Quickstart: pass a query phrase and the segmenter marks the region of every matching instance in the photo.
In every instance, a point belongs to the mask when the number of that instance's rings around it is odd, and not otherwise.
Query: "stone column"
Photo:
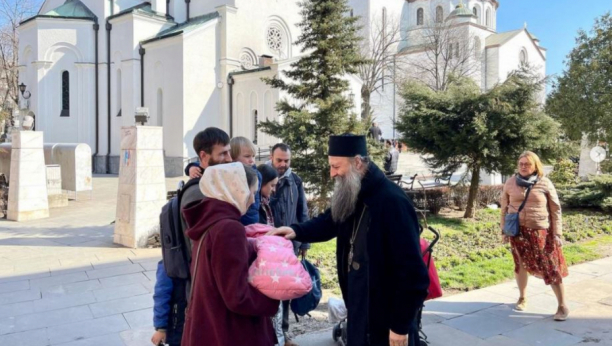
[[[163,206],[166,202],[166,193],[163,150],[163,133],[161,127],[138,126],[122,127],[121,136],[121,143],[119,181],[116,217],[114,235],[114,242],[129,247],[136,248],[145,246],[150,235],[159,231],[159,215]]]
[[[31,220],[45,218],[49,217],[49,210],[46,179],[46,174],[43,147],[43,132],[37,131],[15,131],[12,135],[12,143],[8,207],[7,216],[8,220],[19,221]]]

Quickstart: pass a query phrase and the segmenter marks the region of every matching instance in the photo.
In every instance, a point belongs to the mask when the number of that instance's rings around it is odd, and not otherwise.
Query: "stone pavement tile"
[[[506,336],[532,346],[569,346],[580,342],[584,339],[562,332],[558,331],[552,328],[546,328],[541,322],[537,322],[516,330],[503,334]]]
[[[10,304],[0,305],[0,318],[10,317],[14,317],[22,315],[29,314],[34,312],[33,303],[32,301],[28,301],[24,302]]]
[[[142,328],[126,330],[120,333],[120,336],[125,346],[140,346],[151,345],[151,340],[150,342],[151,337],[154,332],[154,327],[144,327]],[[300,343],[300,346],[307,346],[309,345],[304,345]]]
[[[141,283],[150,293],[154,292],[155,282],[147,279],[147,281]]]
[[[81,340],[65,343],[59,344],[62,346],[125,346],[119,334],[115,333],[116,334],[109,334]]]
[[[21,281],[17,281],[5,283],[1,283],[0,286],[0,293],[12,292],[16,291],[27,290],[30,288],[29,281],[27,280],[23,280]]]
[[[145,327],[153,328],[153,308],[148,308],[141,310],[125,313],[123,314],[131,329],[135,329]]]
[[[498,285],[484,288],[483,290],[497,294],[501,295],[517,300],[520,295],[517,284],[514,282],[510,282]],[[551,289],[549,287],[535,286],[528,286],[526,293],[527,298],[528,297],[542,293]]]
[[[612,266],[612,256],[611,256],[604,258],[600,259],[590,262],[590,263],[598,265],[601,265]]]
[[[576,272],[580,272],[593,275],[599,276],[612,273],[612,266],[608,265],[602,265],[591,263],[585,263],[577,265],[571,267],[571,271]]]
[[[446,319],[442,317],[432,313],[427,312],[423,312],[421,321],[423,325],[438,323],[445,320]]]
[[[92,312],[96,318],[106,316],[139,310],[153,307],[153,301],[152,294],[143,294],[145,295],[136,296],[98,303],[92,304],[90,306]]]
[[[139,262],[139,264],[143,267],[145,271],[156,271],[158,266],[158,262],[160,261],[145,261],[143,262]]]
[[[607,274],[602,276],[601,277],[600,275],[599,280],[604,282],[607,283],[611,283],[612,285],[612,274]]]
[[[446,297],[426,302],[424,310],[425,311],[433,313],[447,319],[471,313],[498,305],[510,303],[511,298],[493,293],[483,290],[478,290],[449,297]]]
[[[89,291],[84,292],[60,296],[54,296],[34,301],[34,310],[37,312],[49,311],[67,308],[70,307],[85,305],[96,302],[95,296]]]
[[[11,333],[38,329],[47,327],[51,327],[63,324],[93,319],[93,315],[87,306],[81,306],[79,307],[75,307],[47,312],[24,315],[16,317],[12,320],[13,326]],[[4,323],[1,320],[0,323]]]
[[[554,295],[548,294],[542,294],[528,298],[527,307],[526,312],[535,313],[539,313],[552,315],[557,312],[558,304],[557,300]],[[566,303],[570,311],[575,311],[585,307],[586,304],[580,303],[571,299],[581,298],[574,296],[566,296]]]
[[[47,298],[55,296],[61,296],[91,291],[103,288],[99,280],[89,280],[75,283],[53,286],[46,287],[41,290],[43,298]]]
[[[106,278],[103,278],[99,280],[103,287],[114,287],[132,284],[137,283],[150,283],[151,281],[142,273],[136,273],[132,274],[122,275]]]
[[[156,253],[142,254],[139,256],[132,255],[129,258],[132,263],[154,262],[157,262],[162,259],[161,250],[160,248],[156,248],[158,249],[154,249]],[[142,250],[140,249],[134,249],[137,250]]]
[[[37,288],[33,290],[27,290],[21,291],[11,292],[0,294],[0,306],[5,304],[23,302],[28,301],[32,301],[36,300],[41,299],[41,292]]]
[[[33,288],[43,288],[47,287],[73,283],[78,282],[85,281],[89,280],[89,279],[85,271],[80,272],[62,275],[52,276],[46,278],[34,279],[30,279],[30,286]]]
[[[513,307],[515,305],[513,304],[504,305],[506,304],[489,308],[476,313],[477,314],[481,314],[485,313],[494,315],[499,317],[506,318],[512,321],[520,323],[526,325],[549,318],[552,314],[545,314],[530,312],[523,312],[515,311]]]
[[[565,291],[567,299],[574,300],[579,300],[583,303],[595,303],[609,296],[612,291],[612,284],[595,278],[593,279],[587,280],[574,284],[565,286]],[[547,293],[554,296],[554,292]]]
[[[130,265],[125,265],[114,267],[96,270],[87,271],[87,275],[88,275],[90,279],[98,279],[126,274],[142,272],[143,268],[138,264],[128,264]]]
[[[504,336],[499,335],[491,338],[489,338],[478,343],[474,346],[528,346],[528,345],[518,341]]]
[[[607,305],[612,307],[612,296],[605,298],[599,301],[600,305],[601,304]]]
[[[569,319],[565,322],[557,322],[549,319],[538,324],[544,328],[554,329],[579,337],[589,338],[596,334],[609,333],[612,339],[612,307],[598,304],[594,304],[576,311],[570,311]]]
[[[521,328],[525,325],[508,317],[503,317],[487,313],[478,313],[467,315],[445,321],[441,323],[482,339],[488,338]]]
[[[338,344],[333,341],[332,334],[332,329],[327,329],[329,330],[325,330],[298,336],[292,340],[301,346],[337,346]]]
[[[38,271],[34,270],[30,271],[14,272],[4,274],[0,274],[0,283],[19,281],[48,277],[51,275],[48,269],[45,271]]]
[[[128,330],[129,326],[122,315],[114,315],[96,319],[61,325],[51,328],[47,328],[47,334],[51,345],[95,337]]]
[[[37,330],[32,330],[25,332],[10,334],[0,336],[0,345],[4,345],[35,346],[45,346],[49,345],[47,335],[46,329],[41,329]]]
[[[51,267],[50,270],[51,276],[65,275],[68,274],[81,272],[85,272],[94,268],[91,264],[79,264],[81,265],[77,265],[63,266],[65,265],[55,267]]]
[[[572,271],[571,267],[570,270],[569,275],[565,278],[563,278],[563,284],[566,285],[570,285],[582,282],[583,281],[595,278],[596,276],[597,275],[588,274],[577,271]]]
[[[148,271],[144,272],[144,274],[149,280],[154,281],[156,280],[156,270],[150,270],[152,271]]]
[[[427,336],[430,346],[473,346],[482,341],[482,339],[451,327],[443,324],[431,324],[433,325],[424,326],[423,330]]]
[[[145,294],[150,292],[146,287],[139,283],[136,284],[114,287],[105,288],[93,291],[97,301],[102,302],[117,299],[135,296]]]
[[[133,264],[128,258],[127,256],[123,257],[118,257],[108,258],[104,260],[96,259],[91,261],[92,266],[96,269],[103,269],[108,268],[128,265]]]

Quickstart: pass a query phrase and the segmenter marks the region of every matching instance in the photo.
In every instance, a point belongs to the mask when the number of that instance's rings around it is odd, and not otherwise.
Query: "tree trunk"
[[[478,192],[480,179],[480,166],[475,164],[472,168],[472,179],[471,179],[469,192],[466,210],[463,218],[473,218],[475,215],[475,204]]]
[[[371,92],[365,88],[362,88],[361,92],[362,102],[361,108],[362,110],[361,118],[363,122],[364,121],[368,118],[371,112],[370,97],[371,99]]]

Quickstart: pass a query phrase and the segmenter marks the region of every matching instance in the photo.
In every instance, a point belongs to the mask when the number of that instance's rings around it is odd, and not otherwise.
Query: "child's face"
[[[253,152],[250,149],[242,147],[240,153],[239,157],[235,159],[242,163],[251,167],[255,164],[255,156]]]

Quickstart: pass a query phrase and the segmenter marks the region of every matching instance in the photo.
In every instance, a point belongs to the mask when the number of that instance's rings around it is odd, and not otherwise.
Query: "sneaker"
[[[556,314],[554,316],[554,320],[557,321],[566,321],[568,317],[569,313],[569,309],[565,307],[559,307]]]
[[[526,298],[519,298],[515,306],[515,310],[518,311],[525,311],[527,307],[527,303]]]

